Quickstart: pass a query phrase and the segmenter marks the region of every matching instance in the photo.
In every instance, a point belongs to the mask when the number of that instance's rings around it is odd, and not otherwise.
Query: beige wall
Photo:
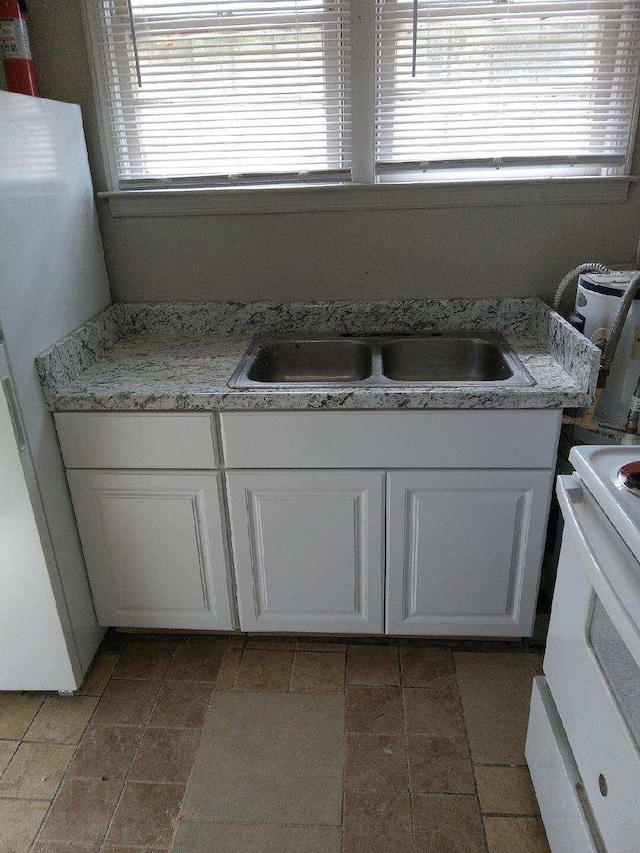
[[[189,216],[142,218],[112,218],[105,201],[98,206],[113,297],[120,300],[287,299],[482,296],[507,295],[551,295],[559,279],[574,264],[591,258],[615,265],[633,262],[640,225],[640,193],[635,187],[625,205],[528,206],[236,216]],[[97,190],[105,187],[80,11],[80,0],[30,0],[30,31],[41,93],[46,97],[79,102],[83,110],[93,176]]]

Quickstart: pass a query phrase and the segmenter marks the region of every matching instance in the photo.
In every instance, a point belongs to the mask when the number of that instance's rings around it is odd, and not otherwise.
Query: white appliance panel
[[[617,596],[621,586],[608,583],[612,574],[632,571],[637,565],[635,559],[584,485],[575,476],[558,478],[558,497],[566,520],[544,665],[544,671],[582,779],[584,790],[608,853],[626,853],[637,848],[640,837],[640,751],[594,648],[594,615],[602,603],[619,638],[631,653],[638,653],[638,634],[629,610],[630,598]],[[636,682],[640,677],[640,669],[636,666]]]
[[[73,690],[76,684],[72,662],[76,650],[68,648],[52,588],[44,552],[38,531],[32,501],[26,479],[30,471],[25,472],[18,443],[20,436],[20,420],[5,357],[0,344],[0,636],[0,683],[5,690]]]
[[[24,422],[37,490],[44,512],[35,516],[47,558],[47,567],[62,620],[67,620],[68,644],[77,650],[78,679],[89,664],[104,632],[97,624],[53,420],[44,403],[34,360],[36,356],[110,304],[110,298],[79,106],[0,91],[0,314],[6,349]]]

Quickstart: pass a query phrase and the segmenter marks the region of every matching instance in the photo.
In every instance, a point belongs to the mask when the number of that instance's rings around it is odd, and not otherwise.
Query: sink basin
[[[536,384],[501,333],[493,331],[435,331],[430,332],[366,335],[356,335],[335,333],[290,335],[282,334],[256,335],[229,382],[231,388],[251,389],[268,388],[309,389],[347,387],[404,387],[473,385],[487,383],[528,386]]]
[[[493,382],[507,380],[513,376],[513,372],[499,346],[494,342],[479,337],[435,336],[403,339],[384,344],[381,348],[383,374],[391,379],[401,381],[452,382]]]
[[[292,339],[269,341],[260,346],[253,361],[246,374],[249,381],[264,383],[346,383],[363,380],[370,376],[372,368],[372,354],[370,346],[366,343],[354,340]]]

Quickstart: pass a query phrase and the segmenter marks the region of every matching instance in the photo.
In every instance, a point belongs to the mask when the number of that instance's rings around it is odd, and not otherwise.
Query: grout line
[[[409,757],[409,733],[407,723],[407,715],[404,690],[405,689],[401,688],[402,694],[403,719],[405,758],[407,775],[407,790],[409,801],[410,824],[412,841],[414,850],[417,850],[417,844],[414,809],[414,794],[411,777],[411,769]],[[401,684],[403,679],[402,663],[399,663],[399,671]],[[401,661],[402,656],[399,655]]]
[[[236,684],[241,670],[244,659],[245,650],[247,649],[246,642],[240,651],[240,656],[234,677],[233,681],[230,688],[229,687],[229,692],[234,692],[236,688]]]
[[[485,812],[487,813],[482,813],[483,817],[495,818],[493,817],[502,818],[532,818],[541,820],[540,813],[520,812]]]
[[[51,800],[38,798],[16,797],[0,796],[0,801],[5,802],[16,802],[37,803],[50,805]]]
[[[114,666],[105,683],[102,693],[97,697],[97,701],[92,713],[84,728],[82,733],[76,744],[76,748],[54,793],[49,803],[49,807],[46,812],[35,836],[29,848],[31,852],[39,840],[41,832],[54,805],[65,781],[68,777],[69,770],[76,756],[85,733],[89,727],[104,693],[111,681],[116,667]],[[85,674],[83,681],[91,670],[95,661],[101,652],[99,647],[90,666]],[[121,656],[122,652],[114,652],[118,657],[118,663]],[[83,696],[85,694],[77,694]]]
[[[342,783],[341,812],[341,852],[345,853],[345,835],[346,813],[346,783],[348,742],[349,734],[347,730],[347,721],[346,716],[347,712],[346,701],[347,703],[346,690],[346,678],[347,656],[345,651],[344,657],[343,678],[343,690],[341,695],[344,697],[343,701],[344,715],[343,722],[344,736],[343,740],[344,746]]]
[[[288,685],[286,693],[293,693],[292,689],[294,670],[297,652],[295,649],[293,652],[293,657],[291,663],[291,668]]]
[[[479,816],[485,852],[489,850],[484,818],[481,808],[474,762],[473,761],[470,740],[465,716],[456,664],[455,655],[452,653],[452,659],[455,681],[457,689],[458,702],[463,723],[464,733],[471,765],[473,783],[474,787],[476,804]]]
[[[183,796],[175,823],[169,850],[173,850],[177,833],[184,816],[184,801],[193,773],[198,753],[204,732],[208,715],[214,696],[217,691],[217,682],[221,667],[225,656],[228,651],[233,650],[231,646],[231,639],[228,640],[227,646],[223,651],[221,658],[217,676],[215,681],[211,683],[211,688],[210,695],[205,714],[205,722],[200,727],[192,727],[200,729],[200,736],[198,744],[184,788],[184,792]],[[243,644],[242,650],[245,649]]]
[[[445,791],[439,789],[427,790],[415,788],[411,786],[406,786],[400,789],[380,788],[347,788],[349,792],[380,794],[406,794],[417,795],[459,798],[474,798],[476,794],[467,792]]]
[[[112,826],[119,806],[122,801],[124,792],[132,769],[144,738],[160,695],[169,667],[177,649],[177,645],[170,657],[164,673],[161,679],[142,679],[144,680],[160,682],[160,686],[151,707],[145,724],[141,727],[143,730],[141,737],[131,759],[127,772],[124,777],[121,789],[106,830],[100,844],[100,849],[103,849]],[[126,643],[128,648],[130,643]]]

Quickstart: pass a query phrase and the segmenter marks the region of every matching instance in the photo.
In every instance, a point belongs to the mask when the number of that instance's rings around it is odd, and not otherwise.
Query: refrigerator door
[[[34,485],[21,418],[5,355],[0,344],[0,690],[74,690],[78,680],[74,674],[75,649],[68,647],[54,594],[36,521],[37,494],[30,494],[28,479],[33,492]]]
[[[110,304],[110,298],[79,106],[0,91],[0,309],[5,347],[24,424],[33,471],[43,510],[43,519],[36,517],[41,540],[47,543],[45,554],[49,576],[61,612],[66,609],[70,620],[69,644],[76,647],[81,668],[86,671],[105,631],[97,625],[84,562],[53,419],[44,402],[34,358]],[[30,621],[40,618],[34,609]]]

